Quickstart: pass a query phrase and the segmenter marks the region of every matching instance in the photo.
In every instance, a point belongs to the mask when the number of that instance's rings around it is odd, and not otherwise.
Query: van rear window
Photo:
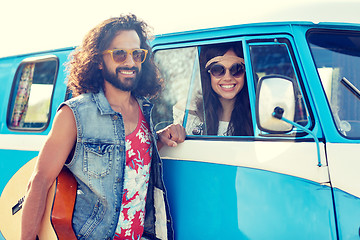
[[[40,131],[45,129],[48,125],[51,115],[50,113],[52,96],[58,68],[58,61],[56,57],[47,57],[45,58],[27,59],[20,64],[15,75],[8,110],[7,123],[9,128],[13,130],[27,131],[32,130]]]

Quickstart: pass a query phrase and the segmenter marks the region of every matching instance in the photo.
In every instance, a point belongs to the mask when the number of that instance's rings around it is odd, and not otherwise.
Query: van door
[[[325,154],[324,140],[317,117],[312,111],[313,104],[305,92],[302,78],[303,74],[299,69],[297,62],[297,56],[292,47],[292,39],[287,35],[264,38],[242,37],[226,40],[242,47],[246,70],[246,90],[249,95],[252,129],[252,134],[245,136],[228,136],[208,135],[205,130],[206,120],[194,121],[189,115],[195,112],[204,115],[199,107],[205,91],[201,81],[203,74],[201,58],[202,50],[210,45],[216,47],[219,42],[212,41],[163,46],[156,47],[155,60],[159,66],[165,81],[165,90],[155,103],[154,122],[158,124],[176,122],[181,122],[187,130],[187,140],[176,148],[164,148],[160,151],[164,161],[164,179],[166,183],[177,239],[283,239],[285,235],[290,239],[336,239],[336,228],[333,207],[332,192],[330,186]],[[295,121],[311,131],[321,140],[318,147],[314,138],[300,129],[294,128],[291,132],[280,134],[272,134],[260,130],[255,121],[255,91],[258,79],[273,74],[284,75],[296,82],[297,95]],[[187,125],[195,122],[190,130]],[[203,105],[203,112],[209,107]]]

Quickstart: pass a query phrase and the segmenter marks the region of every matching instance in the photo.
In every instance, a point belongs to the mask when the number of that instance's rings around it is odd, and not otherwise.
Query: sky
[[[47,0],[0,0],[0,57],[12,55],[79,45],[84,35],[93,27],[105,19],[123,14],[132,13],[147,22],[152,28],[153,35],[173,32],[258,22],[291,21],[334,22],[343,22],[360,23],[360,15],[358,11],[360,7],[360,0],[253,0],[246,1],[240,0],[179,0],[175,1],[171,0],[65,0],[58,1]]]

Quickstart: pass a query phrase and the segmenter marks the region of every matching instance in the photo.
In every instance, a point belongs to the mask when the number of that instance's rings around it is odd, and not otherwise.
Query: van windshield
[[[360,138],[360,105],[358,88],[360,90],[360,33],[352,31],[316,30],[308,33],[307,38],[316,66],[319,75],[331,110],[333,115],[333,118],[339,132],[346,137],[351,138]]]

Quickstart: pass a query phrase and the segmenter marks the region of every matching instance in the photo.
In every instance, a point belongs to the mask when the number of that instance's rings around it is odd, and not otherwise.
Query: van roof
[[[162,34],[156,35],[154,40],[152,42],[152,46],[167,44],[170,42],[178,42],[202,40],[229,37],[243,35],[272,34],[283,33],[291,33],[295,29],[305,29],[306,31],[311,28],[330,28],[346,30],[360,30],[360,24],[356,23],[332,22],[324,22],[316,23],[308,21],[287,21],[285,22],[268,22],[252,23],[235,25],[202,29],[178,32]]]

